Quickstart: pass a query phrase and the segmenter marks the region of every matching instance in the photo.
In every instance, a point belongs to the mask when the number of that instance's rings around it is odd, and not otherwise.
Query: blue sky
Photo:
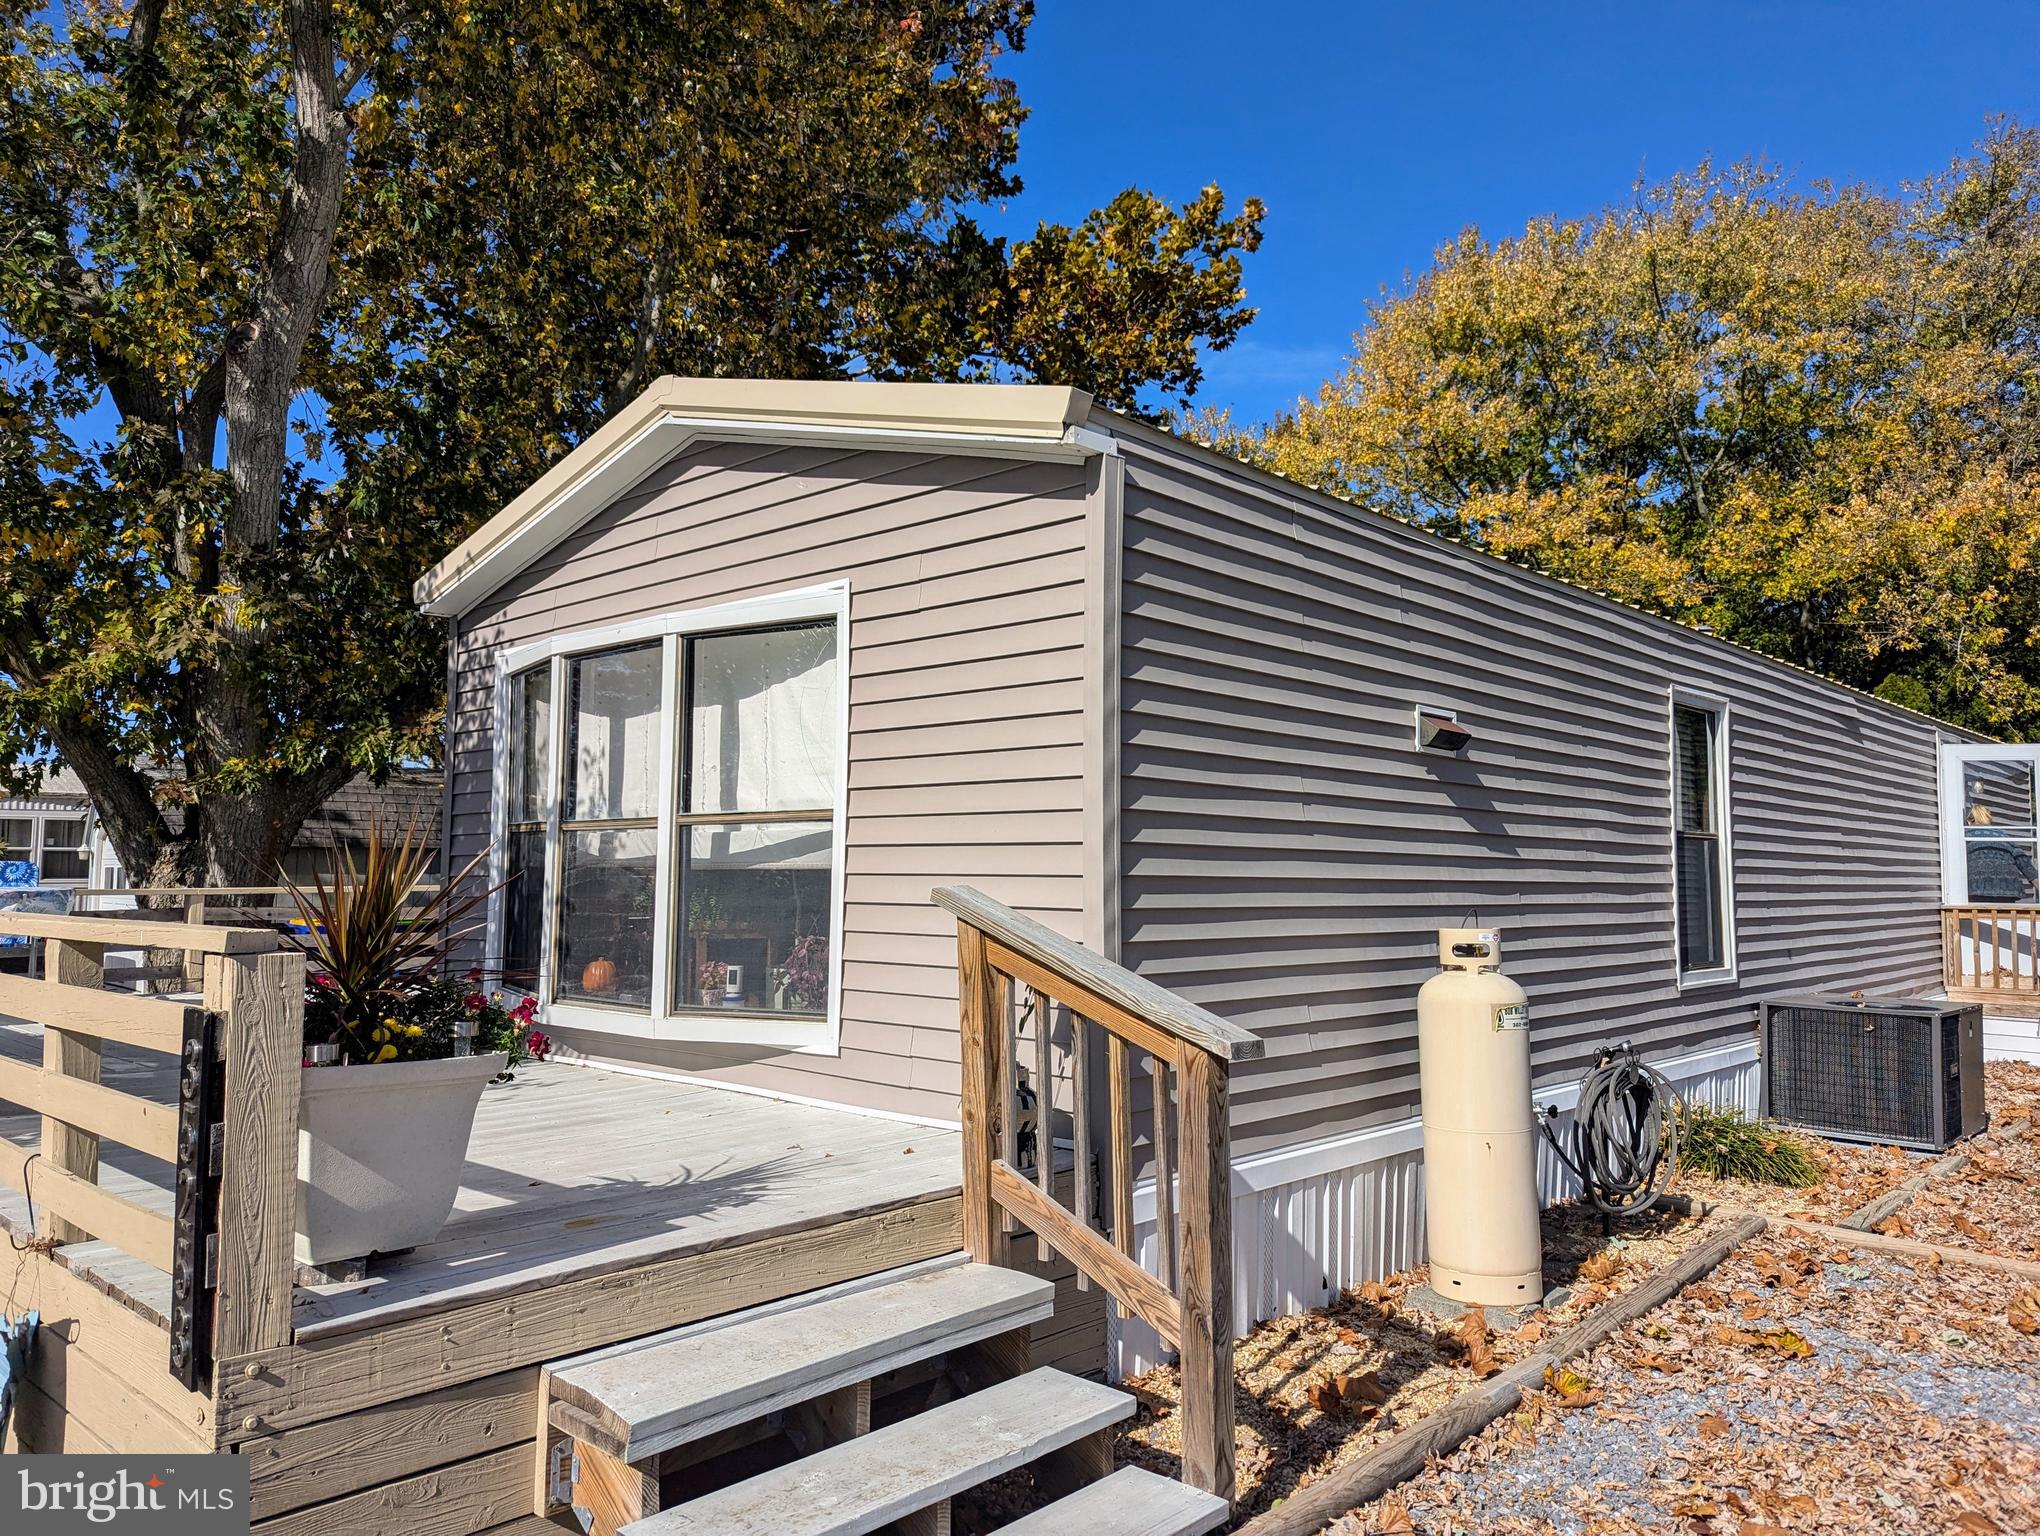
[[[1259,317],[1230,351],[1210,358],[1200,403],[1231,406],[1244,420],[1262,420],[1337,370],[1371,298],[1426,264],[1433,249],[1469,224],[1501,236],[1539,213],[1585,214],[1625,195],[1639,172],[1661,177],[1711,154],[1720,162],[1761,154],[1801,178],[1897,184],[1939,169],[1978,136],[1992,111],[2040,119],[2040,4],[2030,0],[1916,0],[1912,3],[1718,0],[1706,5],[1559,3],[1341,4],[1315,0],[1042,0],[1025,51],[1008,62],[1032,114],[1020,137],[1024,192],[992,224],[1010,234],[1028,232],[1039,218],[1074,219],[1132,182],[1180,201],[1215,179],[1235,202],[1251,193],[1268,202],[1265,244],[1246,269]]]

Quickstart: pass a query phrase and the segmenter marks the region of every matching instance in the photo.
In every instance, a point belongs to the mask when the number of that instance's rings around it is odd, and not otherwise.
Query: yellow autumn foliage
[[[1466,231],[1404,288],[1372,305],[1346,371],[1269,428],[1247,432],[1208,418],[1191,430],[1268,466],[1517,560],[1950,718],[2007,736],[2040,736],[2040,130],[2005,120],[1941,173],[1901,190],[1793,185],[1770,166],[1698,167],[1583,220],[1540,220],[1506,240]]]

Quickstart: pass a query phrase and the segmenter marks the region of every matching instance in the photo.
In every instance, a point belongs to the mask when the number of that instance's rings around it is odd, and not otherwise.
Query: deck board
[[[657,1259],[727,1247],[955,1193],[960,1186],[959,1138],[954,1131],[698,1085],[557,1064],[533,1064],[484,1092],[454,1213],[436,1242],[377,1264],[362,1283],[301,1288],[295,1319],[300,1340],[322,1338]],[[95,1243],[70,1250],[69,1260],[146,1307],[167,1311],[168,1276]],[[170,1166],[109,1145],[101,1174],[106,1187],[155,1209],[170,1208]],[[108,1085],[168,1103],[175,1090],[168,1062],[108,1046]],[[39,1061],[39,1030],[17,1024],[0,1028],[0,1053]],[[32,1147],[40,1120],[0,1105],[0,1135]],[[27,1216],[18,1193],[0,1188],[0,1218],[19,1228]]]

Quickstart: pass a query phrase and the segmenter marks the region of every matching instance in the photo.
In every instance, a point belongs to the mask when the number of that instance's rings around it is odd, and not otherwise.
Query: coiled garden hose
[[[1605,1049],[1581,1081],[1567,1147],[1552,1126],[1559,1112],[1550,1108],[1539,1124],[1554,1153],[1582,1184],[1586,1200],[1605,1217],[1637,1215],[1649,1210],[1669,1188],[1678,1164],[1678,1123],[1674,1111],[1675,1093],[1668,1079],[1641,1059],[1631,1045]]]

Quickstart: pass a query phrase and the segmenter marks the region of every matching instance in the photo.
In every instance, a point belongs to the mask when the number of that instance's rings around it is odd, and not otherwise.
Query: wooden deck
[[[787,1235],[864,1215],[958,1194],[961,1156],[956,1132],[695,1085],[536,1062],[483,1092],[455,1213],[435,1243],[380,1262],[361,1283],[300,1288],[294,1318],[298,1340],[312,1342],[493,1298],[513,1297],[573,1279]],[[69,1265],[147,1317],[167,1318],[169,1276],[100,1242],[63,1249]],[[171,1166],[109,1145],[100,1178],[107,1188],[167,1213],[170,1204]],[[103,1080],[139,1097],[171,1103],[174,1084],[167,1059],[108,1045]],[[33,1025],[0,1025],[0,1054],[28,1063],[41,1060],[41,1031]],[[40,1118],[5,1105],[0,1136],[32,1148],[39,1137]],[[19,1231],[28,1225],[22,1196],[0,1186],[0,1220]]]

